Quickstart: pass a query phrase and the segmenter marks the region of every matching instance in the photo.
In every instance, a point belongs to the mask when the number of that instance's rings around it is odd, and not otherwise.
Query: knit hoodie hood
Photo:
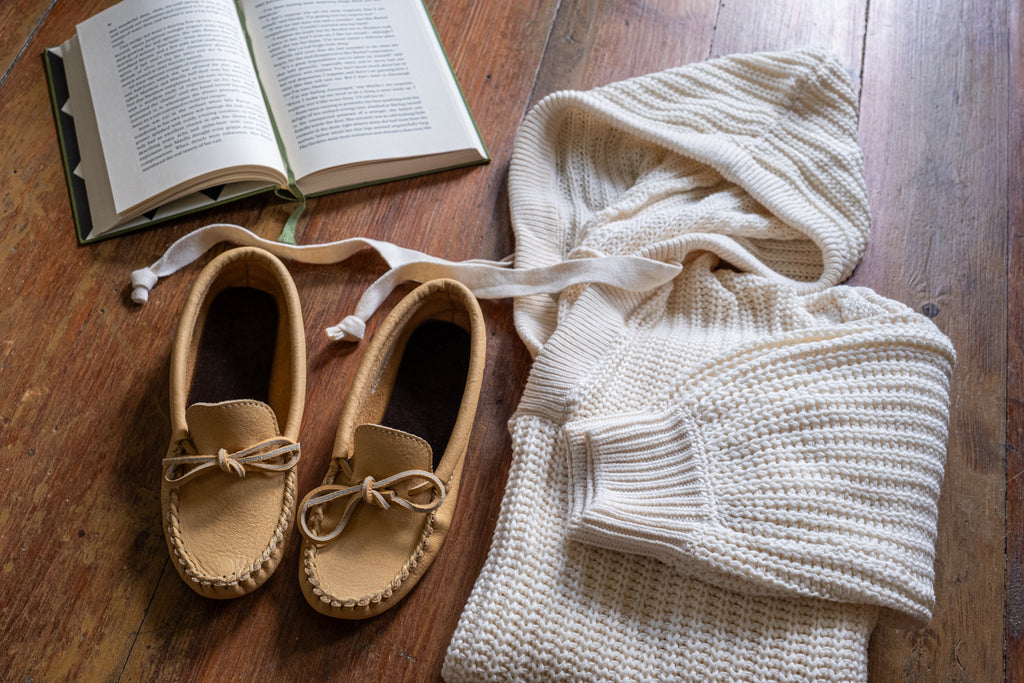
[[[584,257],[631,254],[682,264],[694,252],[710,251],[732,267],[792,286],[799,293],[819,291],[845,281],[861,258],[867,241],[869,214],[857,133],[856,99],[841,64],[824,50],[804,50],[731,56],[656,73],[585,92],[565,91],[550,95],[530,111],[517,138],[509,175],[510,204],[516,239],[516,268],[532,268]],[[516,325],[534,355],[555,328],[557,304],[548,296],[521,297],[516,303]]]

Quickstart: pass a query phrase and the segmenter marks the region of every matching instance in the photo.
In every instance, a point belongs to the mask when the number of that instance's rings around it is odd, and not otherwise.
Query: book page
[[[126,0],[77,26],[88,85],[94,102],[103,153],[117,213],[157,205],[174,194],[173,189],[186,182],[193,186],[241,179],[237,174],[221,178],[218,171],[230,166],[268,167],[261,177],[275,183],[284,177],[284,167],[233,0]]]
[[[60,47],[67,77],[67,83],[77,137],[80,161],[74,172],[82,178],[86,187],[90,217],[93,230],[87,237],[100,233],[117,224],[118,218],[103,161],[103,157],[91,94],[86,86],[86,80],[78,38],[76,35]]]
[[[475,146],[485,155],[421,0],[240,0],[254,56],[293,173],[300,181],[304,176],[339,165],[434,154]]]

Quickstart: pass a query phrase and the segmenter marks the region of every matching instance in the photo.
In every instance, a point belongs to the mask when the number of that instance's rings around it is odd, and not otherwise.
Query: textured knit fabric
[[[516,300],[516,326],[536,361],[511,427],[514,455],[492,547],[451,642],[442,672],[446,680],[599,681],[648,680],[865,680],[867,643],[880,606],[930,618],[937,506],[943,471],[953,348],[929,320],[864,288],[840,286],[863,255],[869,220],[857,134],[855,100],[841,66],[825,52],[798,51],[728,57],[618,83],[589,92],[556,92],[533,108],[518,136],[508,185],[520,269],[629,253],[683,266],[672,282],[639,294],[602,284],[572,286],[557,297],[534,295]]]

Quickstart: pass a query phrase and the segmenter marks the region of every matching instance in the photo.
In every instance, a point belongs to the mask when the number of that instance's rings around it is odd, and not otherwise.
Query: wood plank
[[[571,0],[561,3],[542,66],[537,76],[532,102],[536,102],[552,92],[563,89],[586,90],[606,84],[704,59],[708,55],[718,3],[713,1],[650,3],[624,3],[605,0],[598,2]]]
[[[841,0],[830,3],[822,3],[815,0],[793,0],[783,3],[768,3],[745,0],[736,2],[723,3],[718,17],[710,57],[743,52],[770,51],[808,47],[821,47],[829,49],[845,66],[855,91],[859,92],[866,17],[867,0]]]
[[[0,632],[4,633],[0,680],[84,680],[108,677],[122,666],[166,560],[160,557],[158,484],[145,457],[162,446],[156,435],[166,424],[164,403],[149,391],[165,382],[162,362],[139,352],[153,347],[153,337],[136,347],[137,319],[124,304],[124,289],[110,265],[124,245],[107,245],[92,251],[76,248],[40,52],[70,36],[75,23],[109,3],[62,3],[50,16],[0,90],[0,118],[5,151],[0,156],[0,218],[0,290],[5,300],[0,315],[3,332],[0,366],[0,459],[4,464],[4,492],[0,506],[0,554],[3,564],[0,591]],[[151,431],[135,429],[138,424],[151,425]]]
[[[1024,682],[1024,297],[1020,296],[1024,288],[1024,119],[1020,114],[1024,109],[1024,3],[1015,0],[1008,3],[1007,21],[1009,58],[1008,87],[1010,94],[1008,104],[1007,191],[1008,205],[1007,224],[1009,257],[1008,261],[1007,398],[1007,495],[1006,527],[1007,533],[1005,638],[1006,642],[1005,673],[1008,683]]]
[[[874,223],[868,251],[853,280],[926,313],[953,341],[959,354],[951,391],[951,420],[946,473],[942,492],[936,566],[937,603],[931,624],[912,624],[884,615],[871,645],[871,672],[874,680],[999,680],[1003,675],[1004,467],[1006,372],[1006,318],[1007,114],[1007,3],[903,2],[870,3],[861,114],[861,130]]]
[[[0,34],[0,86],[13,68],[16,61],[20,58],[38,59],[38,55],[27,53],[26,47],[32,36],[46,18],[54,4],[54,0],[8,0],[0,4],[0,27],[4,27]]]

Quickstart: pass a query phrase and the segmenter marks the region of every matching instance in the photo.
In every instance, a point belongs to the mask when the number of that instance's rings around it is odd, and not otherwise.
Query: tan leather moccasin
[[[417,288],[404,298],[381,324],[362,358],[342,411],[331,464],[322,485],[309,493],[299,506],[299,527],[304,538],[299,580],[308,602],[322,614],[347,619],[370,618],[392,607],[410,591],[428,569],[446,538],[454,512],[465,455],[474,421],[484,368],[486,340],[482,314],[474,295],[459,282],[436,279]]]
[[[221,254],[200,273],[183,308],[171,357],[170,394],[171,442],[163,464],[162,503],[166,541],[175,566],[182,579],[197,592],[212,599],[243,596],[261,585],[273,573],[281,558],[293,523],[299,451],[298,436],[304,405],[306,370],[304,333],[298,296],[292,279],[282,263],[268,252],[245,246]]]

